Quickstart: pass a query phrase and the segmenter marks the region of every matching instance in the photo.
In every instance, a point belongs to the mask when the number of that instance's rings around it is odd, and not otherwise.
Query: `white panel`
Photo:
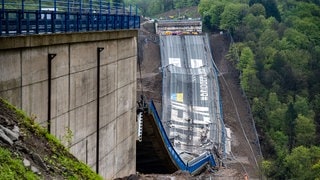
[[[203,64],[202,59],[191,59],[191,68],[198,68],[202,66],[203,66]]]
[[[169,64],[171,64],[175,66],[181,67],[181,63],[180,58],[169,58]]]

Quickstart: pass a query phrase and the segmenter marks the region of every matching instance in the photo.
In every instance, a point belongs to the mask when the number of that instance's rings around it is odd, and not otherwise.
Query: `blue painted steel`
[[[123,29],[135,29],[140,28],[140,16],[136,13],[131,13],[132,8],[127,7],[123,4],[117,4],[108,2],[104,2],[101,0],[91,0],[87,3],[85,3],[81,0],[75,3],[71,3],[70,0],[65,1],[61,0],[39,0],[38,4],[32,4],[33,1],[24,0],[19,4],[6,0],[1,0],[0,31],[0,36],[6,36],[24,34],[39,34],[73,32],[96,31]]]
[[[198,157],[200,159],[197,159],[194,163],[186,164],[183,161],[175,150],[170,141],[166,133],[159,116],[157,112],[154,104],[152,100],[151,100],[149,104],[149,107],[153,116],[166,148],[171,158],[176,165],[180,170],[187,171],[192,174],[196,173],[203,167],[207,164],[209,164],[212,166],[216,166],[216,164],[212,154],[211,153],[207,153],[203,155]]]

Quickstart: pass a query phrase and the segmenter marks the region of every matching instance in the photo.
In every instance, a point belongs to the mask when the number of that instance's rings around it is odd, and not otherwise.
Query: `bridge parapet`
[[[11,2],[6,2],[6,0],[1,0],[0,25],[0,36],[27,34],[40,34],[57,33],[74,32],[95,31],[99,31],[121,29],[135,29],[140,28],[140,17],[138,14],[137,7],[127,6],[124,4],[105,2],[101,0],[90,0],[88,4],[80,1],[66,0],[68,1],[56,0],[52,1],[44,0],[40,0],[38,4],[34,4],[34,2],[29,0],[21,1],[21,4]]]

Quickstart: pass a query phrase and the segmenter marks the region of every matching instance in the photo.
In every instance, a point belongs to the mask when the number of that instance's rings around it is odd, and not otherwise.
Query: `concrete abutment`
[[[50,127],[49,131],[70,147],[70,151],[79,159],[88,164],[93,170],[97,170],[106,180],[135,173],[136,167],[136,78],[137,44],[137,30],[124,30],[122,31],[88,32],[84,33],[38,35],[28,36],[0,37],[0,96],[32,116],[36,116],[36,121],[44,127]],[[49,54],[56,54],[49,67]],[[97,48],[104,48],[98,57]],[[100,58],[100,65],[97,67],[97,58]],[[99,75],[99,90],[97,87]]]

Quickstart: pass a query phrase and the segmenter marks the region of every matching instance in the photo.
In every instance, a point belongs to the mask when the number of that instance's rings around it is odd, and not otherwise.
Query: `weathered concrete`
[[[137,49],[137,30],[127,30],[125,31],[97,32],[66,34],[41,35],[0,38],[0,96],[6,99],[29,114],[36,116],[36,121],[45,127],[50,127],[50,131],[66,145],[70,147],[70,151],[77,157],[95,170],[98,166],[99,173],[106,179],[111,179],[128,175],[135,172],[136,140],[136,123],[135,119],[136,103],[136,71]],[[100,54],[100,89],[97,88],[97,47],[105,48]],[[48,79],[49,65],[48,54],[57,54],[51,62],[51,79]],[[100,106],[97,107],[97,95],[99,91]],[[97,109],[99,108],[99,114],[97,118]],[[48,121],[48,114],[52,115]],[[47,90],[51,84],[50,92]],[[51,107],[48,111],[49,104]]]

